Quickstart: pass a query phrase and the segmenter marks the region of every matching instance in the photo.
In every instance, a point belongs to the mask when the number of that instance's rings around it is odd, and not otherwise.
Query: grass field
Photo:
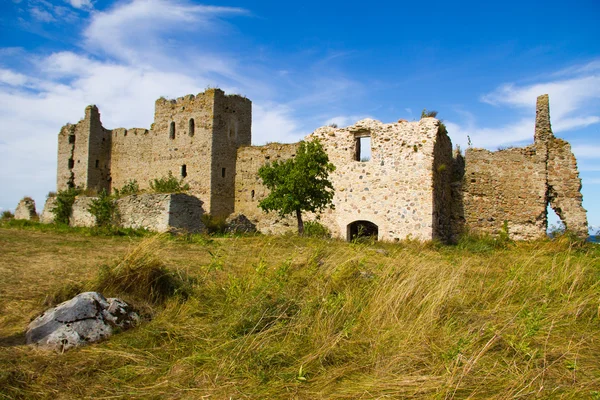
[[[0,232],[0,398],[210,399],[477,398],[551,398],[600,399],[600,246],[562,239],[516,244],[488,239],[466,240],[453,247],[427,243],[355,243],[288,236],[213,238],[198,236],[104,236],[91,231],[1,223]],[[102,288],[106,296],[118,295],[136,306],[145,318],[139,327],[116,335],[104,342],[60,354],[46,352],[23,344],[26,325],[49,306],[81,290]],[[172,289],[163,297],[153,296],[144,285],[123,285],[127,277],[114,274],[111,286],[106,284],[107,274],[149,267],[157,267],[172,279]]]

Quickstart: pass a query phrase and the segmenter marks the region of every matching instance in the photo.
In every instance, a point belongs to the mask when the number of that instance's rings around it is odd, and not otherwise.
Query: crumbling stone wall
[[[549,103],[548,95],[538,96],[536,110],[536,127],[533,145],[521,148],[514,148],[492,152],[481,149],[468,149],[465,155],[466,168],[463,180],[463,203],[466,228],[472,231],[499,234],[506,222],[510,237],[519,240],[527,240],[544,237],[547,229],[547,206],[550,205],[557,213],[569,230],[581,236],[587,236],[587,223],[586,212],[582,206],[581,183],[578,173],[575,158],[568,143],[553,136],[550,122]]]
[[[467,149],[465,156],[466,172],[464,178],[464,214],[467,227],[473,231],[499,234],[504,228],[504,220],[512,238],[520,240],[536,239],[544,236],[546,231],[546,173],[545,164],[538,158],[534,145],[524,148],[514,148],[493,152],[482,149]]]
[[[558,138],[554,138],[548,142],[548,159],[547,163],[548,173],[548,202],[552,208],[564,223],[566,228],[577,235],[584,237],[588,235],[588,226],[586,212],[582,205],[583,197],[581,193],[581,181],[579,177],[575,157],[568,143]]]
[[[437,237],[444,239],[448,236],[450,198],[450,172],[452,161],[451,144],[445,133],[439,133],[439,122],[431,117],[417,122],[401,122],[387,125],[367,118],[347,128],[322,127],[308,136],[305,140],[320,140],[337,170],[329,176],[335,188],[334,209],[327,209],[320,217],[320,222],[329,228],[335,237],[347,238],[350,224],[360,220],[373,222],[378,226],[379,240],[403,239],[409,237],[425,240]],[[257,174],[259,168],[267,162],[277,159],[284,160],[295,155],[298,144],[271,144],[266,146],[241,148],[238,152],[238,165],[236,179],[236,212],[247,216],[261,232],[276,233],[297,228],[295,218],[291,217],[282,219],[275,213],[264,214],[258,207],[258,202],[269,194]],[[357,161],[357,142],[361,137],[371,137],[371,159],[367,161]],[[434,189],[434,176],[440,186],[439,190]],[[314,215],[307,215],[306,220],[316,219]]]
[[[24,220],[32,220],[37,219],[37,215],[36,211],[35,202],[31,197],[25,197],[19,202],[15,210],[14,218]]]
[[[379,240],[398,240],[411,237],[422,240],[437,238],[445,239],[448,235],[446,231],[449,212],[449,175],[441,165],[452,160],[451,142],[439,128],[439,121],[433,118],[424,118],[417,122],[402,122],[387,124],[369,119],[362,120],[351,126],[339,129],[328,127],[320,128],[308,137],[309,140],[320,139],[337,170],[330,177],[336,191],[334,198],[335,210],[324,214],[322,219],[336,237],[348,238],[350,224],[359,220],[372,222],[378,226]],[[371,137],[371,157],[369,161],[357,161],[357,142],[362,137]],[[435,179],[441,184],[440,190],[434,189]]]
[[[52,211],[56,205],[56,197],[48,197],[46,200],[43,210],[40,216],[40,222],[45,224],[49,224],[54,223],[55,217],[53,212]]]

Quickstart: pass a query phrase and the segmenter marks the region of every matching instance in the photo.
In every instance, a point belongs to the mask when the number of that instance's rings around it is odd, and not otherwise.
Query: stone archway
[[[378,226],[374,223],[369,221],[363,220],[359,220],[351,223],[347,226],[347,240],[350,241],[357,239],[364,238],[373,238],[377,241],[378,235]]]

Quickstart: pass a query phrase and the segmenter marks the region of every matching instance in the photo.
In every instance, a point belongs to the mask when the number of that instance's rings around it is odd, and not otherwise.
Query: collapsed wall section
[[[582,206],[583,197],[581,193],[581,181],[579,176],[575,157],[571,150],[571,146],[565,141],[554,137],[548,144],[548,158],[547,162],[548,180],[548,198],[549,204],[563,222],[568,230],[579,236],[587,237],[588,233],[588,227],[586,211]]]

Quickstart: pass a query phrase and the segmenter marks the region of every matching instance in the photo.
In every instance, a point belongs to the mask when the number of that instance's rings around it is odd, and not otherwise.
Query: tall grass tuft
[[[172,297],[179,297],[186,300],[191,294],[193,281],[184,273],[178,270],[174,271],[168,269],[160,258],[159,251],[161,236],[157,235],[143,241],[119,262],[111,266],[103,265],[100,269],[93,285],[94,290],[101,292],[106,296],[123,296],[139,301],[148,301],[153,304],[160,304]]]

